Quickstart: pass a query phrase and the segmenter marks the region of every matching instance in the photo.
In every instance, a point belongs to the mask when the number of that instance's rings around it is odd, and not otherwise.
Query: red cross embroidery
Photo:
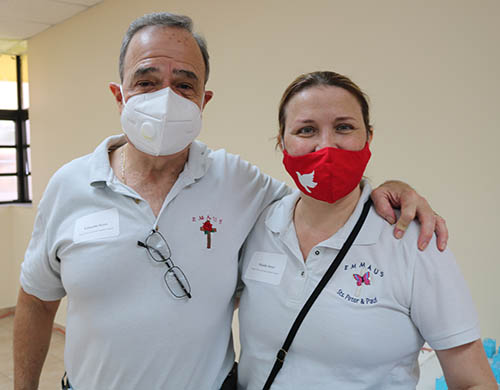
[[[200,228],[200,231],[204,232],[207,237],[207,249],[210,249],[211,247],[211,233],[215,233],[217,231],[215,227],[214,229],[210,221],[207,220]]]

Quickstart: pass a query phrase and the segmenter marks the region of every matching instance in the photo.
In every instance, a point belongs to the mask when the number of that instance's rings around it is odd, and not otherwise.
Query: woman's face
[[[303,90],[291,98],[286,108],[286,118],[284,134],[284,145],[287,152],[293,156],[298,156],[313,152],[326,147],[357,151],[363,149],[367,141],[371,141],[372,136],[367,137],[367,130],[364,123],[360,105],[354,96],[343,88],[332,86],[317,86]]]

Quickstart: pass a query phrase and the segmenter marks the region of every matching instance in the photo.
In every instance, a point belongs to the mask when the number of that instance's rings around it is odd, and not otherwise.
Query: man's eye
[[[186,90],[192,89],[193,87],[189,84],[186,83],[182,83],[178,85],[178,88]]]
[[[149,87],[154,85],[154,83],[150,81],[139,81],[135,84],[139,87],[144,88]]]

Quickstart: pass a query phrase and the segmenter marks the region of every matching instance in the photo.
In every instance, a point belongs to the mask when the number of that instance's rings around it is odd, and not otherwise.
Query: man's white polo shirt
[[[119,136],[107,139],[91,154],[75,160],[64,166],[52,177],[40,203],[32,237],[22,266],[21,283],[25,291],[43,300],[58,300],[67,294],[68,300],[65,357],[65,366],[74,390],[119,389],[218,389],[233,363],[234,356],[231,337],[231,322],[233,311],[233,298],[238,272],[238,252],[259,214],[270,202],[290,192],[286,186],[261,173],[256,167],[222,150],[212,151],[197,141],[191,145],[188,162],[167,197],[157,219],[146,201],[116,178],[110,166],[108,151],[124,143],[124,138]],[[192,289],[192,299],[174,299],[164,281],[165,265],[152,261],[145,249],[137,245],[138,240],[143,241],[156,225],[169,244],[173,262],[185,272]]]
[[[473,341],[480,337],[476,312],[465,282],[450,251],[439,252],[433,240],[424,252],[417,250],[418,224],[412,223],[402,240],[396,240],[392,233],[393,227],[376,214],[372,208],[355,242],[339,267],[306,316],[287,355],[283,367],[274,381],[273,390],[378,389],[390,390],[415,388],[418,378],[418,353],[425,340],[435,349],[447,349]],[[275,358],[300,310],[332,262],[354,226],[371,191],[369,184],[364,182],[364,186],[361,197],[353,214],[338,232],[313,248],[304,263],[292,219],[299,193],[295,192],[272,205],[261,215],[249,237],[242,254],[241,274],[244,285],[239,308],[241,352],[239,371],[239,389],[261,389],[274,363]]]

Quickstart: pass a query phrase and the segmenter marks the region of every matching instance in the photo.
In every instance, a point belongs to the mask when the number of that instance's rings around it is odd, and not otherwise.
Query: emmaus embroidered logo
[[[222,224],[223,219],[213,216],[209,215],[205,216],[192,217],[192,222],[197,223],[201,223],[199,230],[205,234],[206,240],[207,249],[211,249],[212,245],[212,234],[217,232],[217,228],[213,225]]]
[[[210,221],[206,220],[200,228],[200,231],[204,232],[207,238],[207,249],[210,249],[211,247],[211,234],[216,232],[217,230],[218,229],[214,228]]]
[[[347,301],[355,304],[368,305],[377,303],[378,301],[377,297],[372,295],[373,293],[372,287],[374,283],[374,278],[377,277],[384,278],[384,272],[376,267],[366,263],[365,260],[353,263],[343,265],[343,271],[345,272],[352,273],[352,283],[350,288],[345,288],[351,292],[344,291],[343,289],[338,289],[337,295]],[[355,288],[354,292],[351,290]]]

